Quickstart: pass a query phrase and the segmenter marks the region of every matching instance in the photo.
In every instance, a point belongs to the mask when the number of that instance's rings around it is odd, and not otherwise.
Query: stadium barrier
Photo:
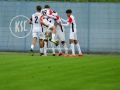
[[[0,1],[17,1],[21,2],[22,1],[26,1],[28,2],[31,1],[29,2],[33,1],[33,2],[37,1],[48,2],[48,1],[53,2],[120,2],[120,0],[1,0]]]
[[[1,8],[0,9],[0,48],[1,51],[28,51],[30,48],[30,46],[32,38],[31,29],[32,31],[32,26],[28,24],[28,21],[31,15],[36,12],[35,7],[40,4],[42,6],[46,5],[44,4],[49,4],[53,10],[57,11],[60,16],[65,19],[67,19],[65,12],[66,9],[72,9],[73,11],[73,15],[75,16],[77,25],[77,30],[78,40],[81,46],[82,51],[85,52],[89,53],[90,52],[120,52],[120,3],[94,3],[90,2],[82,3],[60,2],[11,2],[1,1],[0,4]],[[70,47],[69,44],[69,27],[65,27],[66,38],[67,46]],[[36,43],[35,50],[39,51],[38,43]]]

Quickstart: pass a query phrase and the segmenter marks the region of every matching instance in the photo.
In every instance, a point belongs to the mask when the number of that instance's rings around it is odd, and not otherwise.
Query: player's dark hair
[[[50,8],[50,6],[49,5],[45,5],[44,8]]]
[[[66,13],[72,13],[72,11],[73,10],[70,9],[66,10]]]
[[[36,5],[36,10],[39,11],[41,11],[41,7],[42,8],[39,4],[37,7]]]

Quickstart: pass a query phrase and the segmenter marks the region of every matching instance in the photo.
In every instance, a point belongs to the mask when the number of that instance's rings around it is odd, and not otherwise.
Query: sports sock
[[[56,34],[52,33],[52,39],[55,39],[55,35]]]
[[[80,55],[81,51],[79,43],[77,43],[76,46]]]
[[[31,45],[31,49],[33,50],[34,46],[35,45]]]
[[[43,53],[43,48],[40,48],[40,53]]]
[[[59,44],[57,47],[59,54],[61,51],[60,45]]]
[[[75,54],[74,45],[73,43],[69,44],[71,45],[72,53],[73,54]]]
[[[53,54],[55,54],[54,43],[50,42],[51,44],[51,46]]]
[[[68,49],[66,44],[65,42],[63,46],[65,50],[65,53],[68,53]]]
[[[46,54],[47,50],[47,42],[44,42],[44,54]]]
[[[52,50],[53,54],[55,54],[55,49],[53,47]]]

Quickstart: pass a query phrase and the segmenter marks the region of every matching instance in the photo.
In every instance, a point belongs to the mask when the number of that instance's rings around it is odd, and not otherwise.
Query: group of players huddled
[[[82,56],[82,52],[81,51],[80,46],[77,40],[77,34],[75,18],[72,14],[72,10],[68,9],[67,11],[66,9],[66,13],[68,18],[67,20],[62,19],[58,14],[56,11],[51,10],[49,5],[45,5],[43,10],[39,4],[37,7],[36,5],[36,8],[37,12],[32,15],[29,21],[29,24],[32,24],[33,26],[32,34],[33,38],[31,45],[31,47],[30,52],[32,56],[34,55],[33,48],[34,50],[34,46],[37,40],[37,38],[39,39],[40,55],[43,56],[47,56],[47,52],[48,42],[49,40],[52,48],[53,56],[55,56],[55,52],[54,45],[55,43],[56,49],[57,47],[59,54],[58,52],[58,56],[59,56],[63,55],[63,51],[62,53],[59,42],[61,42],[61,43],[63,46],[65,50],[65,52],[64,56],[73,56],[72,57],[76,56],[74,47],[74,43],[75,44],[78,50],[78,54],[77,56]],[[70,25],[70,27],[69,40],[72,52],[72,54],[70,55],[68,53],[68,48],[65,41],[65,34],[64,30],[65,32],[64,26],[67,26]],[[64,24],[61,22],[66,22],[66,24]]]

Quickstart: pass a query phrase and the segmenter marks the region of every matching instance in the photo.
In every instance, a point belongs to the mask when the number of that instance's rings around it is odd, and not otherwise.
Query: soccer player
[[[57,55],[55,53],[54,43],[51,42],[51,37],[50,35],[48,41],[49,39],[50,43],[53,55],[53,56]],[[55,20],[52,18],[48,18],[48,21],[54,25],[55,25]]]
[[[67,26],[70,25],[70,29],[69,40],[71,46],[72,52],[73,53],[69,56],[75,57],[73,56],[77,56],[75,55],[74,44],[75,44],[77,48],[79,53],[78,56],[82,56],[82,52],[81,51],[80,46],[77,40],[77,36],[76,32],[77,34],[76,25],[75,18],[72,14],[72,10],[68,9],[67,11],[66,9],[66,15],[67,13],[68,20],[61,19],[63,20],[61,21],[68,22],[66,24],[62,24],[63,26]]]
[[[47,20],[51,17],[48,17],[48,15],[52,15],[53,13],[53,11],[51,10],[49,5],[45,5],[43,10],[41,11],[42,15],[42,17],[40,19],[41,24],[42,24],[47,27],[49,28],[45,28],[44,26],[44,33],[47,34],[48,34],[48,31],[49,33],[51,28],[52,31],[52,37],[51,42],[56,43],[57,43],[55,39],[56,28],[55,28],[54,24],[51,23]],[[48,36],[44,41],[44,56],[47,56],[47,52],[46,54],[47,50],[47,48]],[[54,47],[53,49],[52,47],[53,53],[54,51]],[[55,54],[55,53],[52,55],[54,56]]]
[[[60,48],[59,41],[61,41],[61,43],[63,46],[65,50],[65,55],[63,56],[68,56],[68,50],[67,46],[65,42],[65,31],[64,33],[65,30],[63,24],[62,26],[62,21],[59,15],[57,15],[56,18],[56,24],[57,22],[56,30],[57,28],[56,33],[56,40],[58,44],[56,46],[59,48]],[[58,56],[61,56],[63,54],[59,49],[59,52]]]
[[[52,31],[52,37],[51,41],[54,43],[56,43],[55,37],[56,29],[54,25],[48,21],[48,15],[52,15],[53,11],[51,10],[49,5],[45,5],[43,10],[41,11],[42,13],[42,17],[40,19],[41,24],[47,27],[48,27],[48,31],[50,28]]]
[[[67,46],[65,42],[65,35],[64,30],[65,30],[63,26],[61,25],[62,23],[60,16],[58,15],[57,14],[54,10],[52,15],[49,15],[47,16],[52,18],[48,19],[50,22],[55,24],[56,26],[56,39],[57,43],[56,46],[58,50],[59,54],[57,55],[60,56],[63,54],[60,47],[59,42],[60,40],[61,42],[61,43],[63,46],[65,50],[65,55],[63,56],[68,56],[68,50]]]
[[[30,52],[32,56],[34,55],[33,48],[34,50],[34,46],[37,40],[38,37],[39,39],[39,43],[40,51],[40,55],[43,55],[43,39],[44,37],[42,25],[41,25],[39,20],[41,16],[42,16],[40,12],[41,12],[41,6],[39,5],[37,6],[36,7],[37,12],[32,15],[29,21],[29,24],[32,24],[33,26],[32,34],[33,38],[31,45],[31,47]]]
[[[47,16],[52,18],[48,18],[48,21],[54,25],[55,25],[56,20],[56,16],[57,12],[56,14],[54,10],[52,15],[49,15]],[[56,45],[56,46],[58,50],[58,52],[61,54],[57,56],[63,55],[62,54],[61,49],[59,44],[58,46],[58,41]],[[50,42],[53,54],[54,57],[55,55],[55,53],[54,44]],[[50,39],[49,39],[50,41],[52,40]]]

